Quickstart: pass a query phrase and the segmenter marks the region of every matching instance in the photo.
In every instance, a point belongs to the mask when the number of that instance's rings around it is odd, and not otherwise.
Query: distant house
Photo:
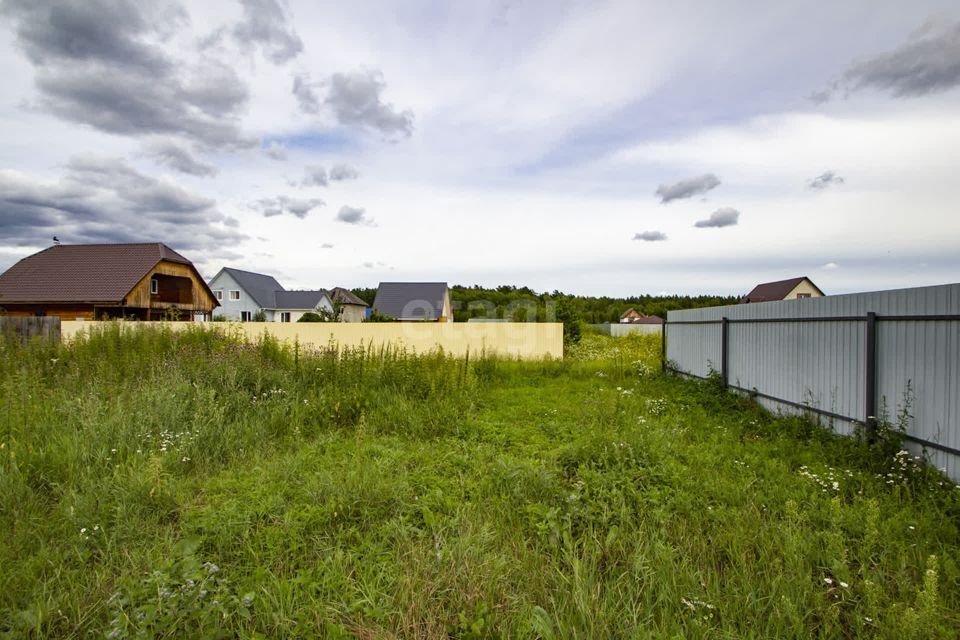
[[[807,276],[759,284],[741,300],[741,304],[794,299],[801,299],[815,297],[821,297],[825,295]]]
[[[175,318],[184,319],[207,319],[218,305],[217,300],[190,260],[160,242],[127,244],[56,245],[21,260],[0,276],[0,306],[7,315],[28,316],[55,316],[65,319],[88,319],[121,318],[152,320]]]
[[[333,303],[338,306],[340,315],[339,319],[344,322],[362,322],[368,316],[369,305],[364,301],[347,289],[340,287],[334,287],[328,292]]]
[[[275,291],[275,304],[273,308],[266,310],[270,321],[279,322],[296,322],[306,313],[311,312],[316,313],[324,311],[333,313],[333,305],[326,290],[309,290],[287,291]]]
[[[273,276],[226,267],[220,270],[208,283],[221,305],[215,316],[230,320],[251,321],[259,312],[263,312],[265,320],[273,321],[272,309],[276,308],[275,292],[284,290]]]
[[[378,287],[373,307],[374,311],[401,321],[453,322],[453,316],[449,290],[446,282],[381,282]]]
[[[621,315],[619,322],[622,324],[663,324],[663,319],[655,315],[649,316],[644,315],[631,308]]]
[[[210,281],[210,287],[223,306],[216,316],[237,321],[252,321],[261,311],[265,322],[296,322],[307,312],[333,312],[336,305],[340,305],[341,312],[339,320],[346,322],[360,322],[365,318],[368,305],[344,288],[309,290],[285,290],[274,277],[264,274],[225,267]]]

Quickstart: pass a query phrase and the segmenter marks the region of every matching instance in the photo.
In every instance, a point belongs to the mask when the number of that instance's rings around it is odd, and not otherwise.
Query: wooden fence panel
[[[40,338],[53,341],[59,341],[61,337],[61,323],[59,317],[22,317],[0,316],[0,334],[17,336],[23,341],[27,341],[33,338]]]

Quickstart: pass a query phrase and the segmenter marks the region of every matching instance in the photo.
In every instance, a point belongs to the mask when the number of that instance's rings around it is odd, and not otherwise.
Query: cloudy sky
[[[587,294],[744,293],[757,282],[807,274],[829,293],[960,282],[960,12],[955,1],[661,2],[577,0],[465,2],[233,0],[195,2],[114,0],[0,0],[0,54],[4,76],[0,106],[0,269],[58,239],[65,243],[163,241],[190,257],[207,276],[227,265],[274,274],[288,287],[373,286],[380,280],[439,280],[467,284],[515,284]]]

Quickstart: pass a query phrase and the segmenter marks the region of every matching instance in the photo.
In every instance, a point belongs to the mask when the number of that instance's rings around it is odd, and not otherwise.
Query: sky
[[[0,0],[0,141],[0,270],[53,243],[164,242],[191,259],[208,278],[225,265],[274,275],[287,288],[365,287],[382,281],[423,280],[486,285],[514,284],[586,295],[743,294],[760,282],[807,275],[829,294],[960,282],[960,10],[955,1],[663,2],[580,0],[463,2],[276,0],[152,0]]]

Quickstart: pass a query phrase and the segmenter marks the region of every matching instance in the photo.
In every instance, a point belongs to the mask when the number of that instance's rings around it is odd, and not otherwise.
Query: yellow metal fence
[[[202,326],[228,331],[237,331],[253,339],[265,333],[278,339],[290,342],[297,341],[305,347],[323,347],[333,343],[343,346],[366,346],[376,348],[387,346],[402,347],[421,353],[442,349],[453,356],[478,355],[483,352],[528,360],[563,357],[563,332],[561,323],[260,323],[247,322],[243,323],[206,323]],[[97,321],[62,321],[61,333],[64,340],[69,340],[82,331],[105,324]],[[191,322],[137,322],[123,322],[125,328],[135,329],[142,326],[161,325],[179,330],[199,325]]]

